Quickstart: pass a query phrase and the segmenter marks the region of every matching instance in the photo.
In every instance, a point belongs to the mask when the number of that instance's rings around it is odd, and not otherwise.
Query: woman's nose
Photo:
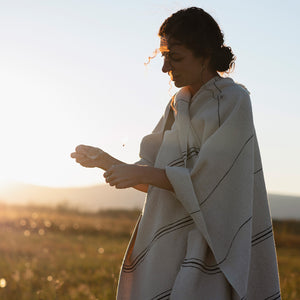
[[[170,60],[165,58],[164,61],[162,68],[162,72],[167,73],[172,70],[172,67],[169,61]]]

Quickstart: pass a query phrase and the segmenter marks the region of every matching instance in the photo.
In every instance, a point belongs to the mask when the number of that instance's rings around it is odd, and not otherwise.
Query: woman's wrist
[[[153,177],[155,177],[155,171],[159,169],[157,169],[153,167],[144,165],[136,165],[136,166],[138,169],[137,175],[139,179],[140,184],[148,184],[152,185],[153,181]]]
[[[168,190],[174,191],[173,190],[173,188],[171,184],[166,175],[165,169],[161,169],[149,166],[140,166],[145,169],[141,171],[141,183],[151,185]]]
[[[106,170],[108,167],[110,155],[108,153],[104,152],[98,155],[100,156],[97,157],[97,161],[96,163],[98,168],[100,168]]]
[[[97,159],[97,167],[102,169],[106,171],[107,170],[114,165],[120,164],[124,163],[120,161],[110,155],[106,152],[102,152]]]

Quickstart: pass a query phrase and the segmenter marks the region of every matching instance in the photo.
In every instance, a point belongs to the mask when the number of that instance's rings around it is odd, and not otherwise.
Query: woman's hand
[[[72,158],[76,159],[76,162],[85,167],[97,167],[107,171],[103,175],[105,178],[107,183],[119,189],[132,187],[143,192],[148,192],[148,186],[151,185],[168,190],[173,191],[173,187],[167,177],[164,169],[160,169],[149,166],[138,165],[134,164],[126,164],[116,159],[100,149],[95,147],[83,145],[79,145],[71,155]]]
[[[75,159],[77,163],[85,167],[91,168],[96,167],[103,168],[104,163],[107,159],[108,154],[100,149],[95,147],[83,145],[80,145],[76,147],[75,152],[71,153],[71,157]]]
[[[107,183],[120,189],[124,188],[133,187],[138,190],[145,192],[149,191],[148,190],[148,186],[151,185],[164,189],[171,191],[173,191],[173,188],[168,178],[167,178],[165,170],[149,166],[138,165],[132,164],[118,164],[120,165],[115,165],[110,168],[105,172],[103,176],[105,177]]]
[[[145,166],[141,166],[132,164],[121,164],[117,165],[114,165],[103,174],[107,183],[111,184],[110,185],[120,189],[124,188],[135,187],[141,185],[145,183],[144,180],[146,168]]]

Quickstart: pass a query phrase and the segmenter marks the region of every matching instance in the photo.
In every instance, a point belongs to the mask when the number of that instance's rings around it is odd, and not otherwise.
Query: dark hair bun
[[[231,49],[231,47],[228,47],[224,45],[223,46],[213,53],[213,54],[211,58],[211,64],[214,68],[216,71],[223,72],[230,71],[234,66],[235,59],[236,59]]]
[[[210,58],[210,63],[209,67],[214,71],[223,72],[231,72],[234,66],[235,57],[230,47],[224,46],[224,36],[219,26],[212,16],[200,8],[194,7],[180,10],[172,15],[164,21],[159,30],[159,36],[175,40],[190,49],[197,57]]]

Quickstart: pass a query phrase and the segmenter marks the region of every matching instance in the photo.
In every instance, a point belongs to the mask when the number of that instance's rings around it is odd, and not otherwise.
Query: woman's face
[[[175,86],[178,87],[188,86],[195,89],[203,84],[203,75],[204,67],[207,62],[203,58],[195,57],[192,51],[187,48],[181,44],[175,41],[171,41],[166,38],[161,37],[160,50],[164,59],[164,63],[162,69],[163,73],[168,73],[172,81],[174,81]]]

